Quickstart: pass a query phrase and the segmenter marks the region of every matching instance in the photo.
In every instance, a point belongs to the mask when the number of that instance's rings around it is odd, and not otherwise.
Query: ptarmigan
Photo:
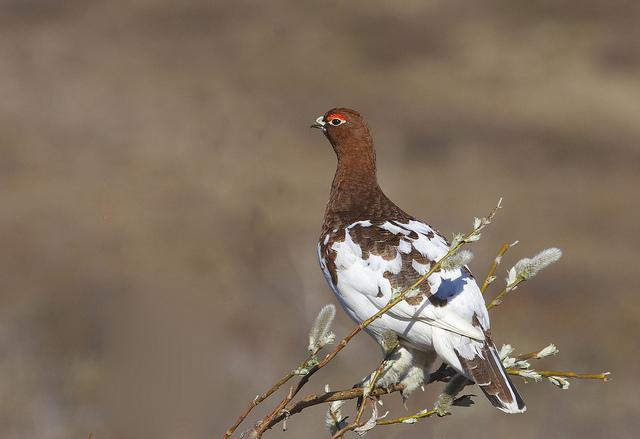
[[[431,265],[447,253],[450,245],[436,229],[406,213],[386,197],[377,183],[375,153],[369,128],[359,113],[348,108],[335,108],[317,118],[312,127],[320,128],[331,143],[339,161],[333,181],[318,245],[318,257],[326,280],[349,316],[359,323],[370,317],[388,303],[392,296],[412,284],[428,271]],[[505,372],[491,337],[489,318],[483,297],[470,271],[464,267],[458,269],[436,272],[420,285],[418,292],[398,304],[368,327],[366,331],[381,344],[390,331],[398,336],[400,346],[394,355],[393,365],[380,379],[379,384],[388,385],[398,382],[405,385],[405,395],[424,383],[435,360],[439,357],[467,378],[477,383],[494,406],[507,413],[519,413],[526,410],[524,403]]]

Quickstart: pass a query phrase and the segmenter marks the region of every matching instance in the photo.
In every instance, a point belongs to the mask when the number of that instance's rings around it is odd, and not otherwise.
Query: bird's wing
[[[359,300],[363,296],[378,310],[385,306],[394,296],[413,284],[429,271],[430,267],[448,252],[449,246],[444,238],[435,230],[426,224],[416,220],[406,222],[392,221],[377,222],[360,221],[322,237],[319,246],[320,260],[326,275],[334,290],[346,303],[363,303],[355,300],[349,301],[349,296],[360,295]],[[485,305],[476,283],[466,267],[456,269],[434,273],[402,301],[387,312],[389,316],[400,320],[419,321],[476,340],[484,340],[484,331],[490,327]],[[474,325],[474,314],[483,327],[479,328]]]

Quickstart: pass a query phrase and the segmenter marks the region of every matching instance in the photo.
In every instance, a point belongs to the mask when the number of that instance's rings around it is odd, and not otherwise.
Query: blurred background
[[[474,408],[456,410],[453,416],[412,425],[376,428],[370,438],[453,438],[472,433],[488,437],[635,437],[640,423],[640,401],[635,390],[639,358],[640,300],[637,289],[640,210],[640,2],[629,0],[538,0],[356,2],[165,0],[110,1],[2,0],[0,6],[0,437],[4,438],[129,438],[218,438],[249,401],[305,356],[308,328],[322,304],[336,303],[317,266],[315,247],[335,165],[334,153],[320,132],[308,129],[313,119],[335,105],[355,107],[368,118],[377,143],[381,186],[401,207],[447,234],[469,230],[473,216],[484,215],[502,195],[505,207],[477,245],[471,267],[482,278],[501,243],[520,240],[498,272],[502,276],[515,261],[552,245],[563,248],[565,258],[511,295],[493,314],[494,338],[525,353],[556,342],[561,354],[538,365],[550,369],[614,373],[612,382],[573,381],[569,390],[515,380],[529,407],[525,416],[503,416],[480,395]],[[380,351],[367,336],[359,336],[327,369],[315,375],[307,390],[349,387],[377,365]],[[290,419],[288,432],[271,431],[271,438],[326,438],[323,406]],[[440,389],[436,384],[409,400],[409,411],[431,407]],[[384,406],[397,416],[407,413],[394,394]],[[341,337],[353,324],[339,311],[335,331]]]

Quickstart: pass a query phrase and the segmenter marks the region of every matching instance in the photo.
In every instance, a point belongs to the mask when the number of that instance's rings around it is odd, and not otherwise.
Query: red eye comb
[[[337,119],[335,118],[345,121],[347,120],[345,116],[339,113],[332,113],[328,115],[327,114],[326,120]]]

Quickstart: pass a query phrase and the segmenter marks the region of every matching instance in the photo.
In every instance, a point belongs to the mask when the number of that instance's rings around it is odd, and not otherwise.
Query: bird
[[[387,197],[379,186],[376,174],[376,156],[371,132],[364,118],[355,110],[338,107],[328,111],[314,121],[310,127],[321,129],[337,156],[337,168],[334,176],[317,247],[319,263],[327,283],[348,316],[359,324],[379,311],[397,294],[412,285],[429,271],[430,267],[449,251],[451,245],[438,230],[402,210]],[[400,302],[364,329],[383,349],[390,336],[398,340],[390,365],[378,378],[377,385],[388,386],[395,384],[403,384],[403,399],[426,382],[435,360],[439,359],[456,370],[460,388],[440,395],[438,403],[445,412],[458,391],[471,381],[479,386],[493,406],[506,413],[521,413],[527,410],[522,398],[506,373],[491,335],[489,315],[481,292],[470,270],[464,267],[437,271]]]

